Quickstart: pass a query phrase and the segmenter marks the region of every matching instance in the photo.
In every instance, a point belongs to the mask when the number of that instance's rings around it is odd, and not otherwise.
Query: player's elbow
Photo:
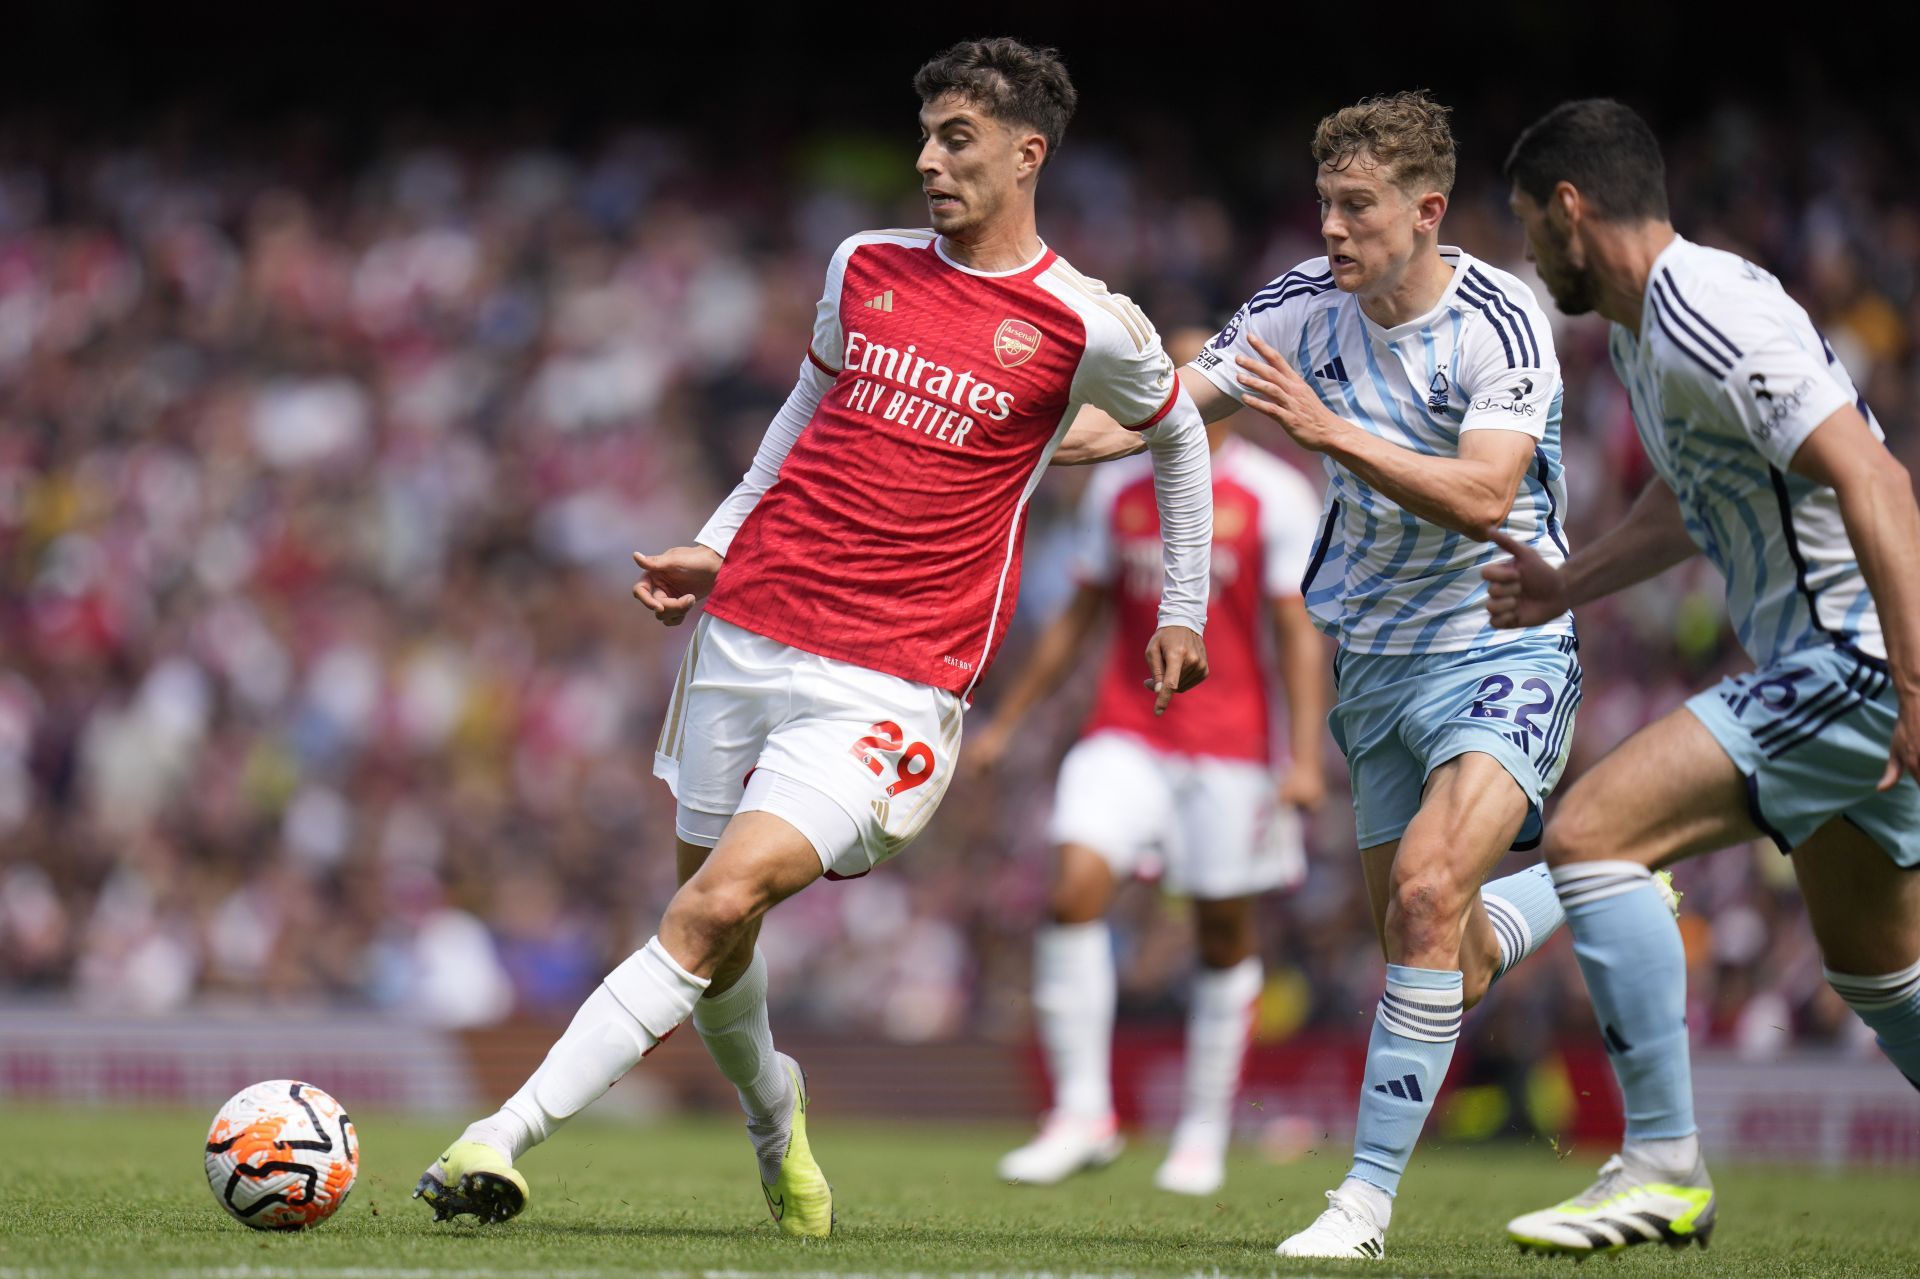
[[[1912,473],[1907,467],[1889,452],[1884,464],[1875,471],[1882,481],[1895,495],[1903,495],[1910,501],[1914,500],[1915,492]]]
[[[1490,542],[1495,531],[1503,527],[1511,511],[1512,498],[1495,495],[1466,496],[1457,504],[1454,530],[1476,542]]]

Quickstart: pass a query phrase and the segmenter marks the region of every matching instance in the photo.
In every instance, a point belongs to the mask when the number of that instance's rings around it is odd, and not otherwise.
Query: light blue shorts
[[[1529,799],[1531,809],[1514,848],[1537,847],[1542,829],[1541,806],[1565,768],[1582,679],[1574,636],[1530,636],[1471,650],[1405,656],[1340,653],[1335,664],[1337,702],[1328,718],[1332,734],[1349,761],[1359,848],[1365,849],[1400,838],[1419,809],[1427,775],[1465,752],[1490,754],[1509,772]]]
[[[1884,794],[1875,789],[1887,765],[1898,706],[1886,663],[1849,649],[1821,646],[1788,655],[1755,672],[1730,677],[1686,702],[1746,777],[1750,812],[1755,824],[1785,852],[1803,843],[1831,818],[1844,817],[1878,843],[1895,863],[1905,868],[1920,865],[1920,787],[1910,775]]]

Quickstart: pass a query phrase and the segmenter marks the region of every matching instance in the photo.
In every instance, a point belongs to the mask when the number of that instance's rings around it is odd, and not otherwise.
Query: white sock
[[[1631,1154],[1637,1162],[1651,1166],[1668,1175],[1685,1176],[1695,1168],[1700,1156],[1699,1136],[1697,1132],[1682,1137],[1662,1139],[1646,1139],[1625,1143],[1623,1154]]]
[[[1185,1069],[1182,1114],[1172,1142],[1174,1149],[1196,1149],[1223,1155],[1232,1133],[1232,1103],[1239,1086],[1251,1030],[1253,1008],[1264,983],[1260,959],[1251,956],[1229,969],[1202,968],[1195,980],[1187,1024]]]
[[[1109,928],[1104,920],[1072,925],[1050,925],[1039,930],[1035,941],[1034,1006],[1053,1088],[1055,1112],[1090,1119],[1107,1119],[1113,1112],[1110,1065],[1116,986]]]
[[[667,952],[656,936],[611,972],[585,1002],[537,1070],[495,1115],[469,1126],[461,1139],[485,1142],[516,1161],[529,1149],[552,1135],[559,1125],[603,1094],[690,1014],[709,981],[689,974]]]
[[[768,972],[764,954],[756,947],[751,964],[729,989],[718,995],[701,998],[695,1005],[692,1021],[721,1073],[738,1088],[741,1105],[750,1123],[765,1125],[784,1122],[792,1102],[790,1081],[774,1048],[767,1010]]]
[[[1392,1210],[1393,1197],[1383,1189],[1359,1178],[1349,1176],[1345,1179],[1338,1190],[1342,1197],[1359,1203],[1366,1211],[1379,1229],[1383,1232],[1389,1227]]]

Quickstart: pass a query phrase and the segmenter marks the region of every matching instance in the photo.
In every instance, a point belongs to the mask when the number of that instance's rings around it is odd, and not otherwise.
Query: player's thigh
[[[1920,960],[1920,869],[1898,866],[1878,841],[1844,817],[1835,817],[1790,854],[1812,928],[1827,966],[1835,971],[1860,976],[1873,976],[1899,971]]]
[[[1155,849],[1166,850],[1175,838],[1175,762],[1130,734],[1100,731],[1077,742],[1061,762],[1047,834],[1056,848],[1089,851],[1104,861],[1114,880],[1121,880],[1136,872]]]
[[[819,878],[823,867],[810,837],[775,814],[755,811],[737,814],[716,846],[670,901],[660,926],[659,938],[670,954],[690,971],[727,988],[749,962],[759,921],[771,907]]]
[[[1626,860],[1656,867],[1757,837],[1761,833],[1750,818],[1746,780],[1713,733],[1691,709],[1682,706],[1631,735],[1562,794],[1548,828],[1544,851],[1552,865],[1597,860]]]
[[[779,814],[814,838],[825,872],[832,878],[856,878],[906,847],[932,819],[957,767],[964,705],[952,692],[815,655],[801,653],[789,708],[768,734],[740,808]]]
[[[1890,860],[1901,866],[1920,866],[1920,786],[1908,777],[1886,791],[1879,790],[1900,708],[1885,664],[1845,648],[1821,647],[1792,653],[1752,673],[1729,678],[1688,702],[1744,774],[1752,821],[1782,849],[1800,848],[1842,815],[1879,845]]]
[[[1339,699],[1328,722],[1348,759],[1354,789],[1357,841],[1363,849],[1405,839],[1419,812],[1430,804],[1429,782],[1441,766],[1472,751],[1489,756],[1504,768],[1527,801],[1519,836],[1530,842],[1538,835],[1541,806],[1562,771],[1580,695],[1580,668],[1570,637],[1530,636],[1480,649],[1404,656],[1343,654],[1337,668]]]
[[[1484,878],[1511,848],[1533,809],[1533,797],[1523,790],[1505,762],[1479,750],[1467,750],[1442,762],[1429,773],[1416,814],[1399,842],[1389,887],[1389,902],[1402,902],[1410,893],[1423,890],[1455,904],[1460,912],[1469,909]]]
[[[1174,765],[1175,830],[1170,841],[1166,882],[1172,892],[1199,900],[1232,900],[1297,885],[1305,876],[1304,833],[1298,812],[1278,802],[1274,777],[1263,764],[1249,760],[1207,756],[1180,757]]]
[[[747,779],[762,750],[776,715],[787,705],[790,674],[782,659],[792,650],[719,619],[704,615],[689,638],[656,747],[654,774],[667,782],[676,802],[676,834],[682,842],[709,847],[716,845],[729,817],[736,811]]]

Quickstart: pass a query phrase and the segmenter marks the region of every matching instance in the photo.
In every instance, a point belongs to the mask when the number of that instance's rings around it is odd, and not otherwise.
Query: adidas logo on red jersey
[[[890,289],[864,302],[865,307],[891,313],[894,309],[894,291]]]

